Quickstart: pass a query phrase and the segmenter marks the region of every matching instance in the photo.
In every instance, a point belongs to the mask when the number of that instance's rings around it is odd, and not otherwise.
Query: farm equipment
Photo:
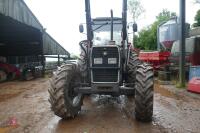
[[[190,65],[191,66],[196,66],[200,65],[200,36],[192,36],[194,37],[186,38],[185,49],[186,54],[185,59],[186,63],[185,66],[186,74],[186,78],[188,78]],[[169,58],[170,63],[170,67],[169,67],[171,72],[176,73],[178,72],[179,66],[179,58],[180,54],[179,47],[179,41],[175,41],[173,44],[171,51],[171,56]]]
[[[58,116],[65,119],[74,117],[80,112],[83,101],[84,95],[93,94],[99,94],[116,96],[125,95],[135,98],[135,119],[142,121],[151,121],[153,112],[153,68],[149,65],[140,61],[139,60],[136,53],[131,49],[128,44],[127,31],[127,0],[123,0],[123,5],[122,18],[113,17],[113,12],[111,9],[111,17],[104,17],[92,19],[91,17],[90,4],[90,0],[85,0],[86,18],[87,36],[87,40],[81,41],[79,44],[81,48],[81,52],[80,57],[76,63],[69,62],[61,66],[54,74],[51,80],[51,86],[49,90],[48,89],[50,95],[49,100],[51,107],[52,111]],[[81,33],[84,32],[84,27],[81,23],[79,26],[79,30]],[[135,33],[137,29],[133,29]]]
[[[1,62],[0,65],[0,82],[4,82],[4,81],[17,79],[26,80],[30,80],[34,78],[37,78],[42,76],[42,69],[43,67],[39,64],[41,63],[36,62],[26,63],[14,65],[15,64],[10,64]]]
[[[173,46],[173,43],[179,39],[178,34],[178,30],[179,26],[178,19],[177,17],[173,17],[167,21],[162,23],[158,26],[157,33],[157,47],[158,51],[146,52],[140,52],[139,57],[140,60],[150,63],[153,67],[155,71],[163,70],[164,67],[169,65],[170,64],[170,60],[169,59],[171,55],[171,50]],[[188,36],[189,32],[189,24],[186,24],[186,36]]]
[[[200,57],[199,59],[200,55],[200,36],[193,36],[195,37],[186,38],[185,50],[186,54],[185,61],[186,59],[186,65],[187,67],[191,65],[191,66],[195,66],[200,65]],[[179,49],[179,41],[178,41],[174,42],[174,43],[172,47],[170,59],[171,65],[176,67],[178,66],[178,62],[180,54]]]
[[[198,93],[200,94],[200,65],[196,66],[190,66],[189,77],[188,89],[187,90],[191,92]]]
[[[164,80],[170,80],[171,75],[172,76],[176,76],[174,77],[177,78],[178,72],[179,55],[180,55],[178,42],[179,38],[178,34],[179,28],[179,23],[177,17],[174,17],[167,21],[162,23],[158,26],[157,33],[157,45],[158,51],[148,52],[140,52],[139,55],[139,59],[146,62],[150,63],[153,67],[156,74],[158,74],[159,79]],[[191,37],[187,39],[186,40],[186,59],[187,63],[186,65],[187,69],[190,64],[193,64],[193,60],[197,60],[193,58],[196,58],[190,48],[191,48],[195,45],[190,43],[187,40],[189,40],[193,38]],[[186,23],[186,37],[189,37],[189,29],[190,25]],[[189,57],[187,50],[192,55]],[[196,45],[198,45],[197,41],[195,41]],[[188,71],[186,71],[186,76],[187,74]],[[196,64],[200,64],[198,63],[196,62]]]
[[[41,77],[42,75],[43,66],[38,62],[30,62],[28,63],[24,63],[19,65],[20,74],[20,78],[21,80],[25,80],[27,81],[32,79]]]
[[[167,21],[162,23],[158,26],[157,33],[157,47],[158,51],[146,52],[140,52],[139,55],[139,59],[141,60],[149,63],[152,64],[153,67],[156,72],[160,70],[163,70],[164,67],[170,64],[169,59],[169,58],[171,54],[171,50],[174,41],[178,40],[178,24],[176,16],[175,18],[171,18],[171,19]]]
[[[147,62],[151,64],[152,64],[153,67],[155,71],[156,71],[163,67],[164,66],[168,65],[170,64],[169,59],[169,58],[171,54],[169,51],[159,51],[161,52],[157,51],[152,51],[154,52],[140,52],[139,55],[139,59],[145,62]]]
[[[20,76],[20,72],[17,68],[16,66],[6,63],[0,62],[0,82],[3,82],[7,80],[12,80]]]

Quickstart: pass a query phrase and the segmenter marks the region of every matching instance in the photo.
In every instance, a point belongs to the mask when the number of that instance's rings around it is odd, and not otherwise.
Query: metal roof
[[[41,24],[28,7],[23,0],[0,0],[0,28],[1,26],[0,33],[0,55],[4,51],[4,54],[17,55],[37,54],[41,54],[43,53],[46,55],[70,55],[68,51],[67,51],[56,41],[47,33],[44,30],[42,25]],[[42,46],[39,44],[43,44]],[[13,48],[15,48],[14,52]],[[5,51],[6,49],[7,51],[6,53]],[[8,51],[11,50],[12,48],[12,51]],[[43,49],[43,51],[40,50]],[[23,45],[21,44],[24,43]]]
[[[58,53],[61,55],[66,55],[70,56],[69,52],[64,49],[61,45],[59,45],[57,41],[52,38],[49,34],[45,32],[43,35],[43,45],[44,43],[43,48],[44,55],[58,55]]]

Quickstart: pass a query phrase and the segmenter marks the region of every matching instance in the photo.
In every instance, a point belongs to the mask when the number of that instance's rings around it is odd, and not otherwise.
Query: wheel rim
[[[81,95],[79,93],[78,95],[74,97],[72,102],[73,106],[74,106],[78,105],[80,100],[81,100]]]
[[[72,78],[70,82],[69,87],[70,88],[68,92],[68,95],[70,99],[70,101],[72,105],[72,106],[76,107],[75,106],[79,105],[80,102],[82,97],[82,94],[78,94],[74,92],[74,89],[76,85],[74,84],[76,83],[80,83],[80,77],[76,76]]]

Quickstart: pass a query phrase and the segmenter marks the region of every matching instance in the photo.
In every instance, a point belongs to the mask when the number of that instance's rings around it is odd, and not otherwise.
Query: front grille
[[[95,69],[97,70],[93,70],[93,81],[96,82],[117,82],[118,80],[118,70],[108,69]]]
[[[119,63],[119,55],[118,48],[116,47],[94,47],[92,51],[92,66],[95,67],[118,67]],[[117,58],[117,63],[115,64],[108,64],[108,58]],[[94,58],[101,58],[103,59],[103,63],[101,64],[94,64]],[[106,55],[102,54],[105,52],[108,54]]]
[[[118,80],[118,74],[119,68],[118,70],[119,64],[119,55],[118,48],[116,47],[93,47],[92,54],[92,64],[91,71],[92,69],[93,82],[117,82]],[[115,64],[108,64],[108,58],[115,58],[117,59],[117,63]],[[94,64],[94,58],[102,58],[102,64]],[[108,54],[103,54],[105,52]]]
[[[116,47],[94,47],[92,52],[94,53],[93,56],[96,57],[103,57],[103,52],[106,51],[108,52],[108,55],[106,56],[113,57],[118,57],[119,56],[118,52],[118,48]]]

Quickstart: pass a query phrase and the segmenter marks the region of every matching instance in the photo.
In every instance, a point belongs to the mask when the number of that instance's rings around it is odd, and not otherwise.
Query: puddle
[[[134,102],[133,101],[126,99],[128,98],[124,96],[118,97],[114,97],[103,95],[101,96],[97,95],[93,95],[90,97],[86,97],[84,100],[84,105],[81,112],[78,116],[73,119],[64,120],[59,118],[59,117],[54,116],[44,129],[41,132],[65,133],[66,132],[74,133],[79,132],[81,133],[86,132],[90,133],[91,132],[101,133],[104,132],[134,132],[138,133],[142,132],[145,133],[154,132],[158,132],[162,129],[157,128],[159,127],[153,123],[143,123],[136,121],[134,117],[134,113],[132,112],[133,106],[134,108],[133,103],[126,105],[128,101]],[[127,111],[127,110],[131,110],[132,111]]]

